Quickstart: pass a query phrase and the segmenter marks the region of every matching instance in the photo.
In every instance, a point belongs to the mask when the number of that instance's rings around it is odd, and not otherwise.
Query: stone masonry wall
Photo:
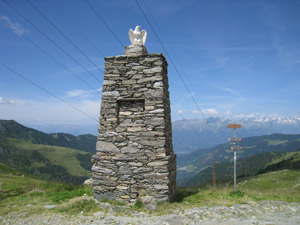
[[[170,104],[168,87],[167,64],[165,57],[161,54],[143,54],[141,55],[127,55],[105,58],[105,70],[103,86],[98,140],[96,148],[96,153],[92,158],[92,174],[94,195],[96,199],[100,200],[104,198],[130,201],[134,201],[139,197],[146,195],[152,196],[159,201],[172,201],[175,195],[176,179],[176,156],[173,152],[172,145],[172,133],[170,113]]]

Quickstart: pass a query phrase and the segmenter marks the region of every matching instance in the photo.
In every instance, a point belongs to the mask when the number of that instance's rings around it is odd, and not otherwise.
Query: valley
[[[0,161],[16,169],[43,179],[76,184],[80,184],[86,179],[90,178],[91,157],[95,150],[95,146],[97,137],[92,135],[83,135],[75,136],[63,133],[47,134],[24,126],[14,121],[10,121],[0,120]],[[286,168],[291,169],[299,169],[300,134],[272,134],[245,138],[239,144],[242,148],[237,154],[237,175],[241,177],[246,176],[252,176],[264,172]],[[216,145],[216,146],[208,148],[200,149],[184,155],[178,154],[177,159],[177,186],[191,186],[198,185],[212,181],[212,171],[213,155],[216,154],[216,168],[217,182],[225,182],[232,181],[232,160],[233,154],[230,148],[230,143]]]
[[[96,202],[93,197],[92,187],[82,184],[90,175],[92,145],[96,142],[93,136],[75,136],[67,134],[46,134],[23,126],[13,121],[0,121],[0,224],[7,224],[80,224],[84,223],[93,224],[109,224],[113,223],[124,224],[200,224],[234,224],[247,223],[252,224],[257,222],[287,224],[296,224],[300,217],[300,153],[299,149],[300,135],[276,134],[244,138],[240,144],[244,149],[238,153],[238,191],[233,193],[232,176],[232,153],[229,149],[231,144],[222,144],[183,155],[178,155],[177,173],[178,183],[176,199],[173,203],[162,202],[157,204],[156,210],[150,210],[142,203],[130,204],[114,201],[108,201]],[[217,187],[213,187],[211,182],[212,176],[212,156],[216,154]]]

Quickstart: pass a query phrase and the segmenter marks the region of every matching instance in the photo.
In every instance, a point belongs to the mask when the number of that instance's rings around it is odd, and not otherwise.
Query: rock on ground
[[[86,224],[96,224],[135,225],[141,224],[154,225],[182,225],[187,224],[192,225],[196,224],[215,225],[221,224],[230,225],[250,224],[269,225],[273,224],[280,225],[293,225],[300,224],[300,203],[290,203],[278,201],[264,201],[260,202],[249,202],[249,204],[237,204],[231,207],[225,206],[203,207],[188,209],[183,211],[177,210],[171,214],[158,216],[153,214],[151,215],[144,212],[126,211],[127,215],[116,214],[113,212],[105,212],[99,211],[90,216],[87,216],[82,213],[74,216],[68,216],[61,214],[53,214],[53,213],[38,215],[30,214],[30,215],[23,212],[15,213],[10,213],[4,217],[0,217],[0,224],[11,224],[15,225],[20,224]]]

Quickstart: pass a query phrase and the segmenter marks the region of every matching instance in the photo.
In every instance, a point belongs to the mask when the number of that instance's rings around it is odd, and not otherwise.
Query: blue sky
[[[172,105],[172,120],[197,118],[202,119],[199,107],[205,117],[214,116],[233,118],[259,117],[265,115],[300,116],[300,0],[186,0],[138,0],[189,89],[190,94],[185,88],[168,57],[170,94]],[[94,123],[98,119],[101,96],[101,84],[103,80],[104,56],[124,55],[124,46],[129,45],[128,30],[140,24],[148,33],[146,47],[149,53],[162,52],[166,54],[145,18],[134,0],[87,0],[91,4],[122,43],[118,41],[88,6],[85,0],[29,0],[57,26],[94,64],[91,63],[75,48],[25,0],[5,0],[85,68],[84,69],[67,56],[6,4],[0,0],[0,63],[5,64],[58,97],[91,116],[94,120],[77,111],[29,83],[0,65],[0,119],[14,119],[21,122],[42,123]],[[29,39],[65,66],[63,68],[25,39]],[[195,105],[192,96],[197,101],[199,108]]]

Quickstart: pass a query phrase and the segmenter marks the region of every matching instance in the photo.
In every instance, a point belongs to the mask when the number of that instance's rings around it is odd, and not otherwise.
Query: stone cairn
[[[172,143],[172,135],[167,70],[167,63],[163,54],[148,54],[144,45],[137,45],[133,44],[125,48],[125,55],[110,57],[105,57],[105,68],[100,116],[100,121],[96,153],[92,158],[92,174],[94,195],[97,200],[106,199],[122,200],[133,202],[144,196],[149,196],[158,201],[171,201],[175,198],[176,178],[176,156],[173,152]]]

